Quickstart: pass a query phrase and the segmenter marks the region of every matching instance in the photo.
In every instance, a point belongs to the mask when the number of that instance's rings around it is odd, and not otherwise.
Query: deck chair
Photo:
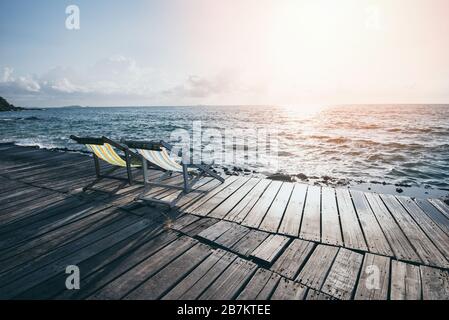
[[[150,141],[129,141],[122,139],[121,142],[130,148],[135,149],[137,153],[141,155],[145,189],[139,198],[142,200],[151,201],[167,204],[172,207],[174,203],[168,203],[152,198],[145,197],[144,195],[152,187],[159,187],[179,189],[184,192],[180,194],[186,194],[192,191],[192,186],[202,177],[208,176],[218,180],[222,183],[225,181],[221,176],[213,171],[212,165],[202,164],[188,164],[183,161],[179,163],[172,158],[169,153],[173,148],[173,146],[162,140],[158,142]],[[183,185],[166,184],[162,181],[174,173],[180,173],[183,177]],[[148,168],[152,168],[165,172],[154,182],[150,182],[148,178]],[[181,152],[177,155],[182,157]]]
[[[95,166],[95,170],[97,179],[83,188],[83,191],[87,190],[100,181],[105,178],[125,181],[131,185],[133,184],[132,169],[134,167],[141,167],[140,157],[132,151],[126,146],[104,137],[99,138],[85,137],[78,137],[71,134],[70,138],[80,144],[83,144],[92,152]],[[124,178],[110,175],[119,168],[127,168],[127,178]],[[103,174],[100,170],[100,159],[114,166]],[[114,150],[117,149],[123,152],[123,156],[120,155]]]

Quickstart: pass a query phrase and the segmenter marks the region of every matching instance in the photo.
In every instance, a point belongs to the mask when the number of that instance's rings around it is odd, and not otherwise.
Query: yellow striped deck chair
[[[163,141],[156,142],[152,141],[129,141],[121,139],[121,142],[125,144],[130,148],[135,149],[141,156],[144,175],[145,192],[147,192],[150,186],[172,188],[184,190],[184,194],[190,192],[194,184],[203,176],[208,176],[218,180],[223,183],[224,179],[212,169],[211,165],[201,164],[189,164],[185,163],[181,160],[180,162],[176,161],[170,154],[173,148],[171,145]],[[162,180],[173,173],[180,173],[183,177],[183,186],[161,183]],[[150,182],[148,179],[148,166],[164,171],[164,175],[160,176],[156,182]],[[164,202],[153,198],[141,197],[142,200],[158,202]],[[167,203],[171,206],[172,206],[172,203]]]
[[[138,155],[133,152],[126,146],[104,137],[98,138],[72,136],[69,137],[78,143],[83,144],[92,152],[94,160],[97,179],[87,186],[83,188],[85,190],[97,183],[102,179],[107,178],[127,181],[130,185],[133,183],[131,167],[141,167],[141,162]],[[109,175],[119,168],[126,168],[128,177],[126,179],[119,177]],[[100,173],[100,168],[99,159],[106,162],[113,166],[109,171],[104,174]],[[124,155],[122,156],[117,153],[116,149],[122,151]]]

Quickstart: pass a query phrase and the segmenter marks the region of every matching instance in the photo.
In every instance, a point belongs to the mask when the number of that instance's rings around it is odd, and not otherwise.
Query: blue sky
[[[295,0],[153,0],[114,1],[2,0],[0,4],[0,94],[15,104],[27,106],[98,105],[270,104],[291,105],[313,105],[347,103],[449,103],[449,2],[445,0]],[[69,30],[65,28],[66,6],[75,4],[80,8],[80,30]]]

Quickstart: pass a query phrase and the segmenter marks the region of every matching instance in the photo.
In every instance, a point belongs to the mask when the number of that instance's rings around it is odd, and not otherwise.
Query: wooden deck
[[[208,178],[198,181],[195,192],[179,197],[176,209],[169,212],[161,207],[146,207],[133,200],[141,191],[140,185],[128,186],[115,181],[105,180],[97,185],[95,191],[80,191],[95,177],[91,157],[79,154],[49,151],[0,143],[0,299],[328,299],[449,299],[449,207],[440,200],[414,199],[349,190],[232,176],[222,185]],[[76,264],[81,270],[81,290],[67,290],[65,267]],[[174,189],[154,188],[151,196],[164,200],[174,200],[181,194]],[[182,183],[179,175],[168,179],[175,183]],[[162,213],[168,214],[172,219],[170,223]],[[161,173],[151,172],[153,178]]]

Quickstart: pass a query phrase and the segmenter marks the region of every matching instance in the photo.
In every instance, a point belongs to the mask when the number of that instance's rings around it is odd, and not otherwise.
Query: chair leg
[[[132,172],[130,162],[130,155],[128,151],[126,149],[125,151],[126,164],[128,179],[130,185],[134,184],[133,183],[132,178]]]
[[[187,165],[183,164],[183,171],[184,187],[184,191],[185,193],[189,193],[190,191],[190,187],[188,182],[189,182],[188,170]]]
[[[95,167],[95,170],[97,178],[100,178],[101,174],[100,176],[100,167],[99,160],[97,156],[98,155],[93,154],[94,163]]]

